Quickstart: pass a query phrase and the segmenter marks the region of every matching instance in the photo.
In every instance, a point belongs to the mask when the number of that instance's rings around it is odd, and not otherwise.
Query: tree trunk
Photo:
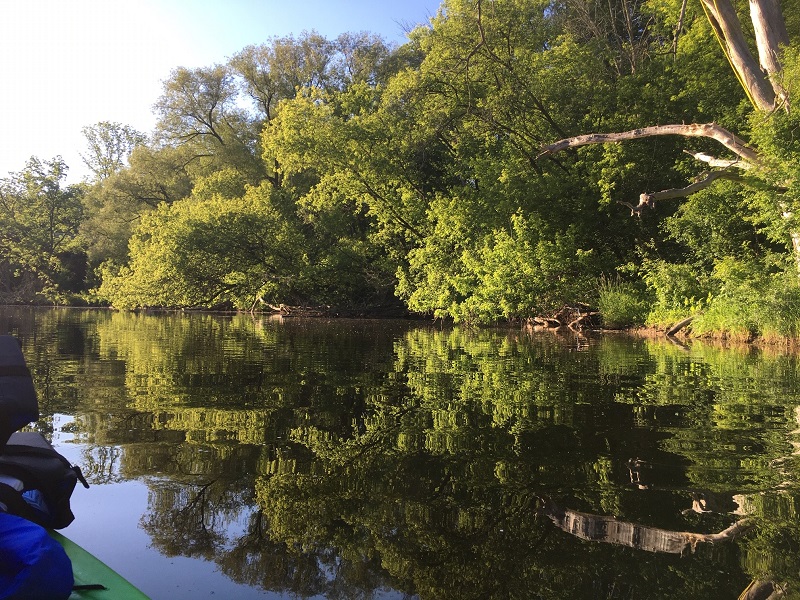
[[[781,45],[788,43],[788,37],[778,0],[750,0],[751,17],[756,34],[759,56],[761,63],[757,62],[748,46],[733,4],[730,0],[701,0],[707,17],[723,50],[746,93],[755,107],[764,111],[772,110],[776,104],[776,85],[779,91],[777,97],[786,98],[775,76],[780,72],[779,54]]]
[[[788,34],[782,14],[779,0],[750,0],[750,14],[754,29],[760,64],[768,77],[778,102],[782,104],[785,110],[789,109],[787,93],[781,84],[779,75],[781,70],[780,51],[789,44]]]

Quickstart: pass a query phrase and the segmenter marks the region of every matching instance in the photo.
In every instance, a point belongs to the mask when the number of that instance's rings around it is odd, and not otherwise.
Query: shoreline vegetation
[[[800,19],[783,13],[777,0],[752,0],[753,12],[739,14],[728,0],[702,0],[694,6],[678,0],[613,1],[601,6],[582,0],[505,2],[445,0],[428,25],[414,29],[399,47],[365,31],[327,39],[312,30],[246,47],[222,63],[194,69],[175,67],[154,107],[158,125],[149,133],[105,120],[84,128],[88,180],[66,186],[67,166],[61,158],[30,158],[22,169],[0,180],[0,303],[108,306],[127,311],[158,307],[334,316],[404,316],[479,326],[504,323],[577,329],[658,329],[674,335],[779,345],[800,338],[800,113],[789,109],[800,88]]]
[[[398,320],[441,326],[483,327],[507,329],[513,331],[550,333],[554,335],[582,338],[597,335],[623,335],[644,339],[668,341],[686,351],[690,350],[689,343],[696,342],[729,348],[754,348],[792,353],[800,352],[800,337],[747,335],[730,335],[727,331],[696,333],[692,331],[690,324],[692,317],[674,323],[609,327],[604,326],[601,314],[586,304],[572,307],[564,306],[552,316],[520,320],[478,324],[456,323],[451,319],[441,319],[395,307],[389,308],[338,309],[330,306],[277,306],[255,311],[227,310],[200,308],[176,308],[154,307],[133,309],[127,312],[146,314],[170,314],[174,313],[224,315],[248,314],[255,318],[259,317],[287,319]],[[117,311],[114,307],[94,305],[0,304],[0,310],[4,306],[24,307],[44,309],[65,309]]]

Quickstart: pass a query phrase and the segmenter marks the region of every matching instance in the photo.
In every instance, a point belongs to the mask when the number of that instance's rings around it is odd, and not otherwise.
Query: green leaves
[[[78,229],[83,216],[82,197],[85,189],[81,186],[61,187],[68,168],[59,156],[46,162],[32,156],[24,169],[0,181],[0,296],[4,302],[29,302],[45,299],[52,302],[65,302],[67,293],[80,291],[84,284],[84,257],[79,244]]]
[[[422,312],[432,312],[437,316],[451,316],[457,321],[472,323],[531,317],[559,308],[564,304],[588,298],[593,288],[594,257],[592,252],[578,249],[573,232],[550,234],[540,220],[529,220],[519,215],[513,215],[511,231],[495,230],[475,247],[462,247],[458,260],[454,262],[448,258],[454,253],[431,244],[412,255],[409,278],[405,279],[401,291],[409,290],[408,301],[410,308]]]
[[[676,0],[586,2],[446,0],[429,28],[416,29],[399,49],[368,33],[346,34],[330,40],[312,31],[244,48],[225,64],[173,70],[155,107],[160,121],[152,144],[120,124],[101,123],[87,129],[88,161],[97,177],[84,199],[82,242],[92,268],[103,263],[101,296],[119,306],[206,306],[248,308],[256,303],[306,303],[362,308],[403,302],[414,311],[473,323],[526,318],[571,303],[596,299],[596,276],[646,261],[637,274],[651,286],[661,316],[693,307],[720,289],[719,266],[730,260],[757,264],[774,274],[788,267],[800,198],[798,190],[796,116],[788,111],[746,120],[750,110],[716,43],[705,14]],[[748,128],[764,161],[741,176],[749,190],[727,181],[717,183],[686,201],[659,201],[654,210],[635,210],[640,195],[682,187],[705,166],[687,158],[681,136],[651,138],[542,156],[543,145],[578,134],[636,130],[655,123],[718,122],[737,132]],[[700,292],[678,299],[684,278],[662,280],[657,264],[695,275]],[[795,46],[786,49],[783,89],[794,95],[800,61]],[[720,150],[707,140],[691,138],[692,153]],[[624,304],[634,296],[624,293],[615,296]]]
[[[84,127],[82,131],[87,141],[88,151],[82,158],[85,164],[93,174],[96,182],[104,180],[120,170],[125,166],[130,155],[136,146],[146,144],[147,136],[129,126],[113,122],[103,121],[94,125]]]
[[[119,308],[150,306],[186,307],[199,306],[249,308],[259,300],[269,303],[283,300],[283,296],[290,296],[297,285],[292,276],[303,269],[297,230],[291,227],[275,207],[275,193],[263,186],[249,189],[242,198],[226,198],[216,193],[206,198],[191,198],[169,206],[165,204],[143,218],[131,240],[130,248],[131,262],[114,276],[108,269],[97,294]]]

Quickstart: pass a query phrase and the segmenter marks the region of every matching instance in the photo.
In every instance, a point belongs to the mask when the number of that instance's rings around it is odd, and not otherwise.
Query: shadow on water
[[[83,472],[96,484],[113,486],[136,480],[147,487],[146,500],[118,518],[137,521],[156,557],[188,557],[212,562],[232,582],[289,597],[364,598],[757,598],[797,590],[800,573],[796,431],[798,427],[798,369],[796,356],[617,337],[577,338],[515,331],[440,329],[399,321],[314,321],[200,314],[125,314],[106,311],[1,308],[0,331],[20,336],[40,394],[43,430],[59,444],[78,449]]]

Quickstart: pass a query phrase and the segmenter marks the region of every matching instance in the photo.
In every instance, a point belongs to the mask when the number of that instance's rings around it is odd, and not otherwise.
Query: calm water
[[[72,495],[76,520],[64,533],[107,561],[155,599],[238,598],[736,598],[753,582],[772,582],[800,591],[800,472],[798,366],[796,357],[765,351],[637,340],[616,336],[581,338],[519,332],[446,330],[405,322],[274,320],[244,316],[118,314],[104,311],[0,308],[0,332],[18,335],[34,375],[42,413],[38,427],[87,475],[92,487]],[[713,544],[701,534],[721,533],[739,521],[745,534]]]

